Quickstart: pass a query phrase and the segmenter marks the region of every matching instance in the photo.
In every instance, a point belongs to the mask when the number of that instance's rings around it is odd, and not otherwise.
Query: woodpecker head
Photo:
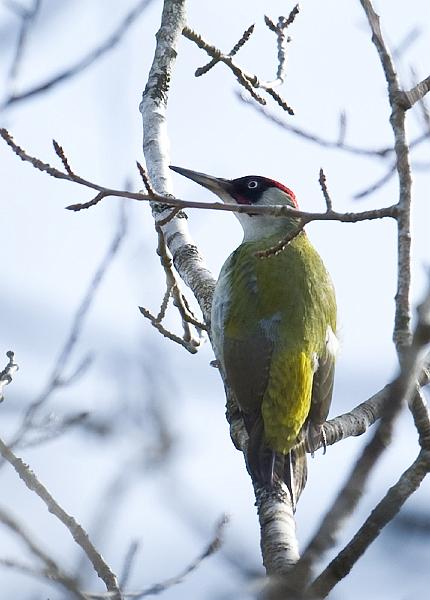
[[[295,195],[289,188],[274,180],[260,176],[246,176],[231,180],[223,179],[175,166],[169,166],[172,170],[192,180],[213,192],[226,204],[234,204],[254,206],[281,205],[285,204],[294,208],[298,208]],[[276,217],[265,215],[241,213],[234,212],[243,227],[245,241],[265,237],[295,225],[294,217]]]

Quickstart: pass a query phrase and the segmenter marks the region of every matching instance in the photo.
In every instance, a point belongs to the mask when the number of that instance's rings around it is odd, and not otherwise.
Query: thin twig
[[[430,91],[430,75],[415,85],[411,90],[403,92],[404,96],[402,97],[397,97],[397,102],[401,103],[403,108],[406,110],[410,109],[413,105],[423,99],[426,94]]]
[[[13,351],[6,351],[6,357],[8,358],[8,362],[4,369],[0,373],[0,403],[4,400],[3,388],[7,385],[11,383],[13,375],[19,368],[18,364],[15,361],[15,356]]]
[[[77,598],[85,600],[85,596],[80,592],[77,586],[77,582],[69,576],[63,573],[56,561],[37,545],[30,535],[14,517],[4,509],[0,507],[0,521],[20,539],[23,541],[27,548],[36,558],[44,563],[45,567],[44,574],[48,580],[53,580],[59,583],[67,590],[71,592]]]
[[[396,173],[397,166],[395,161],[388,168],[385,174],[379,178],[373,183],[367,186],[363,189],[353,194],[353,198],[356,200],[360,200],[372,194],[383,187],[387,183],[393,178]]]
[[[335,211],[327,211],[319,213],[312,213],[295,209],[287,205],[269,206],[254,206],[226,204],[219,202],[207,202],[187,201],[154,192],[157,202],[168,208],[177,208],[182,209],[193,208],[207,210],[218,210],[230,212],[247,213],[276,216],[280,217],[289,216],[306,219],[307,222],[328,220],[349,223],[367,220],[372,220],[388,217],[397,218],[397,206],[384,207],[367,211],[342,213]],[[0,128],[0,135],[18,156],[24,161],[29,163],[37,169],[55,178],[63,179],[96,190],[105,197],[113,196],[141,201],[152,202],[154,198],[146,194],[108,188],[85,179],[77,175],[72,175],[59,171],[50,165],[30,155],[22,148],[16,144],[8,131]],[[77,211],[88,207],[92,203],[69,205],[68,209]],[[163,225],[170,219],[166,220],[162,219]]]
[[[125,589],[128,583],[131,573],[132,568],[136,558],[138,552],[140,548],[140,544],[138,540],[133,540],[130,545],[124,558],[123,566],[119,580],[121,589]]]
[[[286,131],[315,144],[325,148],[341,150],[348,153],[365,157],[385,159],[394,153],[394,146],[389,146],[378,148],[365,148],[345,143],[343,139],[329,140],[295,125],[279,117],[266,107],[260,105],[253,102],[240,92],[236,92],[236,97],[244,104],[262,115],[271,122]],[[418,136],[410,142],[410,148],[415,148],[430,138],[430,132],[426,132]]]
[[[45,504],[49,511],[59,519],[66,527],[76,542],[82,549],[92,564],[97,574],[105,584],[108,591],[112,591],[114,597],[120,600],[121,596],[118,585],[116,576],[93,545],[90,540],[87,533],[77,521],[62,508],[27,465],[0,439],[0,452],[5,460],[10,463],[28,488],[36,494]]]
[[[17,42],[12,62],[9,69],[8,78],[9,85],[14,83],[17,76],[24,52],[26,43],[29,35],[30,29],[40,9],[41,0],[33,0],[33,4],[31,7],[27,8],[20,6],[14,11],[20,16],[21,22]]]
[[[79,600],[88,600],[88,597],[83,593],[78,590],[72,590],[66,586],[62,578],[61,574],[54,573],[47,568],[46,567],[38,568],[28,565],[16,559],[8,558],[0,558],[0,566],[10,569],[16,570],[26,575],[40,579],[44,581],[54,582],[59,584],[64,588],[73,593],[73,596]]]
[[[166,329],[158,320],[156,316],[152,315],[150,311],[143,307],[139,306],[139,309],[143,316],[149,320],[154,327],[156,329],[165,337],[171,340],[185,348],[189,352],[193,354],[197,352],[196,346]]]
[[[43,390],[35,400],[29,405],[19,428],[9,446],[15,447],[23,438],[32,425],[36,415],[54,391],[74,379],[78,373],[82,375],[83,369],[87,369],[89,362],[88,357],[82,362],[69,378],[65,379],[63,374],[67,366],[81,334],[86,318],[91,307],[98,289],[120,247],[126,233],[127,224],[125,212],[121,208],[117,229],[106,253],[98,267],[73,318],[68,335],[60,351]]]
[[[332,201],[328,191],[326,179],[326,177],[322,168],[321,167],[319,174],[319,181],[324,198],[326,203],[327,211],[329,213],[332,209]]]
[[[316,579],[308,589],[307,598],[325,598],[337,583],[343,579],[351,570],[354,565],[378,536],[386,525],[391,522],[408,498],[417,490],[424,478],[430,472],[430,452],[422,450],[415,461],[402,475],[397,483],[391,487],[385,496],[378,504],[352,539],[320,575]]]
[[[205,41],[202,36],[194,31],[190,27],[185,27],[182,32],[185,37],[196,44],[200,48],[206,52],[215,62],[222,62],[230,68],[240,85],[242,85],[259,104],[265,105],[266,101],[262,96],[258,94],[256,90],[262,90],[268,94],[287,112],[291,115],[294,115],[294,111],[287,103],[273,88],[273,85],[278,85],[279,81],[271,82],[263,82],[255,75],[246,72],[234,62],[232,55],[225,55],[216,47]]]
[[[56,153],[60,159],[67,173],[71,176],[75,176],[75,174],[71,168],[67,158],[65,154],[64,150],[61,145],[56,142],[56,140],[53,140],[53,146]]]
[[[160,261],[165,273],[166,283],[166,287],[170,290],[173,300],[173,305],[177,308],[182,320],[183,332],[183,341],[189,346],[196,348],[199,344],[199,340],[193,337],[188,320],[185,318],[188,314],[187,308],[183,301],[183,296],[180,290],[179,283],[173,270],[171,256],[166,244],[162,228],[156,222],[155,227],[157,232],[158,240],[157,253],[160,258]]]
[[[13,94],[8,97],[0,108],[7,108],[16,103],[32,98],[37,95],[44,93],[52,89],[62,82],[70,80],[75,76],[81,73],[93,64],[102,56],[112,49],[120,42],[124,35],[132,25],[153,0],[139,0],[132,10],[131,9],[118,26],[99,46],[92,50],[85,56],[74,64],[59,72],[51,78],[47,79],[20,93]]]
[[[291,11],[287,18],[280,16],[277,24],[276,25],[269,17],[265,16],[265,22],[269,29],[276,34],[277,38],[278,56],[278,65],[276,79],[270,83],[266,83],[265,86],[272,87],[282,84],[285,80],[286,68],[286,49],[287,45],[290,41],[290,38],[286,36],[286,30],[294,21],[299,12],[299,5],[297,4]]]
[[[394,330],[393,337],[400,360],[403,360],[403,356],[411,342],[411,319],[410,296],[411,274],[411,235],[410,231],[411,209],[411,193],[412,183],[410,161],[405,126],[405,117],[406,107],[393,61],[382,34],[379,17],[376,13],[370,0],[360,0],[372,33],[372,41],[377,50],[388,87],[388,93],[391,110],[390,123],[392,127],[395,141],[394,145],[399,183],[399,214],[397,219],[398,229],[398,273]]]
[[[255,28],[255,24],[252,24],[242,35],[241,37],[232,49],[227,55],[231,57],[236,55],[237,53],[245,44],[250,38]],[[219,59],[213,57],[207,64],[199,68],[195,72],[196,78],[205,74],[219,62]]]
[[[147,191],[149,196],[153,198],[157,195],[156,194],[150,182],[148,175],[146,171],[139,161],[135,161],[138,168],[141,178]]]
[[[199,555],[182,571],[178,575],[171,577],[144,590],[136,592],[125,592],[122,597],[137,600],[148,596],[161,594],[172,587],[182,583],[185,578],[191,573],[195,571],[205,559],[213,555],[220,547],[222,543],[222,538],[225,527],[228,522],[228,517],[223,515],[216,526],[215,536],[211,541]],[[94,594],[86,591],[86,596],[91,599],[98,600],[107,600],[113,596],[110,594]]]

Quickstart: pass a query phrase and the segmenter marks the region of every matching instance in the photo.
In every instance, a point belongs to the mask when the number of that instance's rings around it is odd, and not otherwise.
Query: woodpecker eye
[[[258,182],[256,180],[252,180],[248,182],[247,187],[250,189],[254,189],[258,187]]]

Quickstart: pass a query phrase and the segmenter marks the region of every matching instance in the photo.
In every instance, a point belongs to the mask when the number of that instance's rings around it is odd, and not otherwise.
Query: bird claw
[[[313,425],[309,423],[307,428],[306,435],[306,450],[311,453],[312,459],[316,451],[319,447],[323,446],[323,455],[325,455],[327,450],[327,441],[325,431],[321,425],[317,426]]]

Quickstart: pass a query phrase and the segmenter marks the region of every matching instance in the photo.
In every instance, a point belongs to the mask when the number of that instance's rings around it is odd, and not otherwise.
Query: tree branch
[[[81,600],[85,600],[85,596],[80,592],[77,586],[77,582],[69,576],[63,573],[56,561],[51,557],[35,543],[28,532],[23,529],[19,522],[15,519],[6,511],[0,507],[0,521],[19,538],[22,540],[28,549],[35,557],[43,562],[46,567],[42,574],[49,580],[53,580],[59,583],[67,590],[72,592],[73,596]]]
[[[12,62],[9,69],[8,78],[8,82],[9,86],[14,83],[17,76],[24,52],[25,47],[30,29],[40,9],[41,0],[33,0],[32,7],[26,8],[20,6],[15,8],[12,6],[12,10],[18,15],[21,20],[18,36],[18,38]]]
[[[12,380],[12,377],[19,368],[18,364],[15,361],[15,356],[13,351],[7,351],[6,355],[8,359],[8,362],[6,366],[0,373],[0,402],[4,401],[3,389],[6,385],[10,384]]]
[[[394,148],[389,146],[378,148],[366,148],[349,144],[344,141],[344,126],[343,124],[341,134],[334,140],[327,139],[297,126],[286,120],[278,116],[266,107],[258,104],[246,97],[241,92],[236,92],[236,96],[239,101],[245,105],[250,107],[271,122],[282,129],[299,137],[317,145],[330,149],[340,150],[347,153],[364,157],[377,158],[384,160],[391,156],[394,152]],[[409,143],[411,149],[420,145],[430,137],[430,132],[422,133]]]
[[[422,449],[416,460],[402,475],[397,483],[389,489],[386,495],[378,504],[352,539],[328,566],[317,578],[309,588],[307,598],[325,598],[337,583],[349,573],[359,558],[363,555],[370,545],[379,535],[384,527],[394,518],[408,498],[416,491],[430,470],[430,452]]]
[[[145,157],[151,181],[156,192],[167,196],[171,191],[166,123],[166,110],[171,70],[176,56],[176,45],[180,34],[184,28],[183,2],[179,1],[165,0],[164,4],[161,27],[157,35],[157,44],[154,60],[140,106],[144,127],[144,147]],[[277,490],[265,494],[255,487],[256,499],[260,516],[262,549],[265,553],[263,559],[268,568],[272,564],[280,568],[287,560],[290,564],[297,559],[297,542],[290,498],[285,488],[285,496],[280,496]],[[166,242],[172,255],[175,267],[183,280],[192,290],[202,310],[205,322],[210,324],[210,313],[215,280],[204,264],[195,245],[191,240],[186,225],[186,221],[180,213],[162,227]],[[156,221],[161,220],[171,212],[165,205],[153,204],[153,211]],[[236,434],[240,427],[244,435],[236,437],[246,443],[243,420],[240,418],[240,424],[236,423]],[[175,206],[181,206],[178,202],[173,203],[169,198],[156,198]],[[234,402],[226,385],[227,403]],[[284,518],[288,510],[292,518]],[[261,516],[267,514],[271,517],[267,520]],[[245,451],[246,447],[241,445],[240,450]],[[230,415],[226,415],[230,422]]]
[[[37,95],[44,93],[55,87],[59,84],[70,79],[79,74],[96,62],[99,58],[118,44],[129,28],[152,1],[153,0],[140,0],[135,6],[124,18],[114,32],[109,35],[106,40],[73,65],[61,71],[52,77],[20,93],[10,95],[0,107],[0,110],[5,109],[16,103],[32,98]]]
[[[155,584],[144,590],[135,592],[124,592],[122,597],[136,600],[153,595],[157,595],[162,593],[172,587],[182,583],[186,576],[195,571],[205,559],[213,555],[220,547],[222,543],[222,538],[225,527],[228,523],[228,519],[224,514],[217,524],[214,537],[202,552],[182,571],[177,575],[169,578],[162,582]],[[85,594],[86,598],[97,600],[108,600],[112,598],[112,593],[102,594],[87,592]]]
[[[406,109],[402,102],[403,97],[394,64],[381,32],[379,16],[375,13],[371,0],[360,0],[372,32],[372,41],[376,47],[388,86],[388,93],[391,110],[390,123],[392,127],[395,141],[394,147],[396,158],[396,165],[399,181],[399,214],[397,218],[398,226],[398,277],[396,299],[395,323],[393,337],[400,360],[402,360],[405,352],[411,341],[411,334],[410,325],[411,319],[410,296],[411,270],[411,257],[410,253],[411,241],[410,225],[411,193],[412,183],[408,144],[407,143],[405,127],[405,115]]]
[[[62,508],[38,479],[28,466],[18,457],[14,454],[10,448],[0,438],[0,452],[4,459],[10,463],[29,489],[34,492],[45,504],[49,511],[59,519],[69,531],[75,541],[82,549],[92,564],[99,578],[104,582],[108,591],[113,592],[112,598],[116,600],[121,600],[121,595],[119,590],[116,576],[93,545],[90,540],[87,533],[77,521]]]
[[[272,82],[263,82],[259,80],[257,76],[249,73],[245,71],[234,62],[232,53],[225,55],[216,47],[210,44],[203,39],[201,35],[197,33],[187,26],[182,32],[185,37],[196,44],[200,48],[204,50],[208,55],[212,57],[212,62],[222,62],[230,68],[240,85],[242,85],[259,104],[266,105],[266,100],[255,91],[262,90],[271,96],[278,104],[285,111],[294,116],[294,111],[278,93],[274,90],[274,86],[278,85],[283,82],[279,78]],[[282,78],[284,75],[283,67],[280,66]],[[202,74],[199,69],[196,74],[197,77]]]
[[[161,224],[164,235],[172,239],[172,243],[166,238],[167,244],[172,254],[175,266],[180,254],[179,250],[182,245],[189,245],[193,247],[195,253],[195,245],[190,239],[184,213],[179,211],[171,219],[171,208],[185,209],[190,208],[206,210],[217,210],[229,212],[246,213],[281,217],[290,216],[304,219],[308,223],[314,221],[338,221],[346,223],[351,223],[388,217],[397,218],[397,205],[379,208],[365,211],[341,213],[333,210],[315,213],[298,210],[287,205],[261,206],[255,206],[232,204],[225,204],[221,202],[211,202],[187,201],[172,197],[169,191],[158,193],[154,191],[151,195],[137,192],[107,188],[70,172],[63,172],[31,155],[15,143],[9,132],[5,129],[0,129],[0,135],[17,155],[22,160],[29,163],[35,168],[53,177],[69,181],[97,191],[96,201],[99,202],[103,197],[113,196],[152,203],[153,211],[155,206],[155,218],[157,224]],[[71,205],[65,208],[75,211],[87,208],[95,204],[94,200],[88,203]],[[171,189],[170,177],[168,171],[162,178],[164,182],[169,182],[167,190]],[[208,270],[204,267],[199,275],[205,280],[208,276]],[[200,271],[202,258],[196,261],[196,273]],[[197,293],[197,301],[203,300]],[[162,135],[159,131],[156,135]],[[153,150],[149,142],[148,146]]]
[[[391,442],[394,422],[404,403],[410,403],[416,391],[416,383],[422,371],[422,365],[421,356],[423,347],[430,342],[430,284],[428,294],[418,309],[418,320],[412,340],[412,343],[404,357],[398,377],[390,384],[388,394],[383,406],[381,420],[371,440],[368,442],[335,500],[327,512],[320,526],[305,550],[300,560],[293,569],[291,573],[291,579],[288,584],[303,590],[309,581],[315,564],[335,542],[341,525],[349,514],[354,510],[363,494],[369,475],[377,461]]]
[[[35,417],[54,391],[60,387],[70,384],[77,375],[81,375],[91,362],[90,358],[86,357],[69,377],[65,378],[63,374],[69,362],[78,341],[87,316],[99,287],[119,249],[127,231],[127,222],[124,210],[121,208],[117,228],[107,250],[86,290],[73,318],[68,335],[59,353],[43,390],[33,402],[28,406],[20,426],[9,446],[14,447],[22,441],[27,431],[33,426]]]

